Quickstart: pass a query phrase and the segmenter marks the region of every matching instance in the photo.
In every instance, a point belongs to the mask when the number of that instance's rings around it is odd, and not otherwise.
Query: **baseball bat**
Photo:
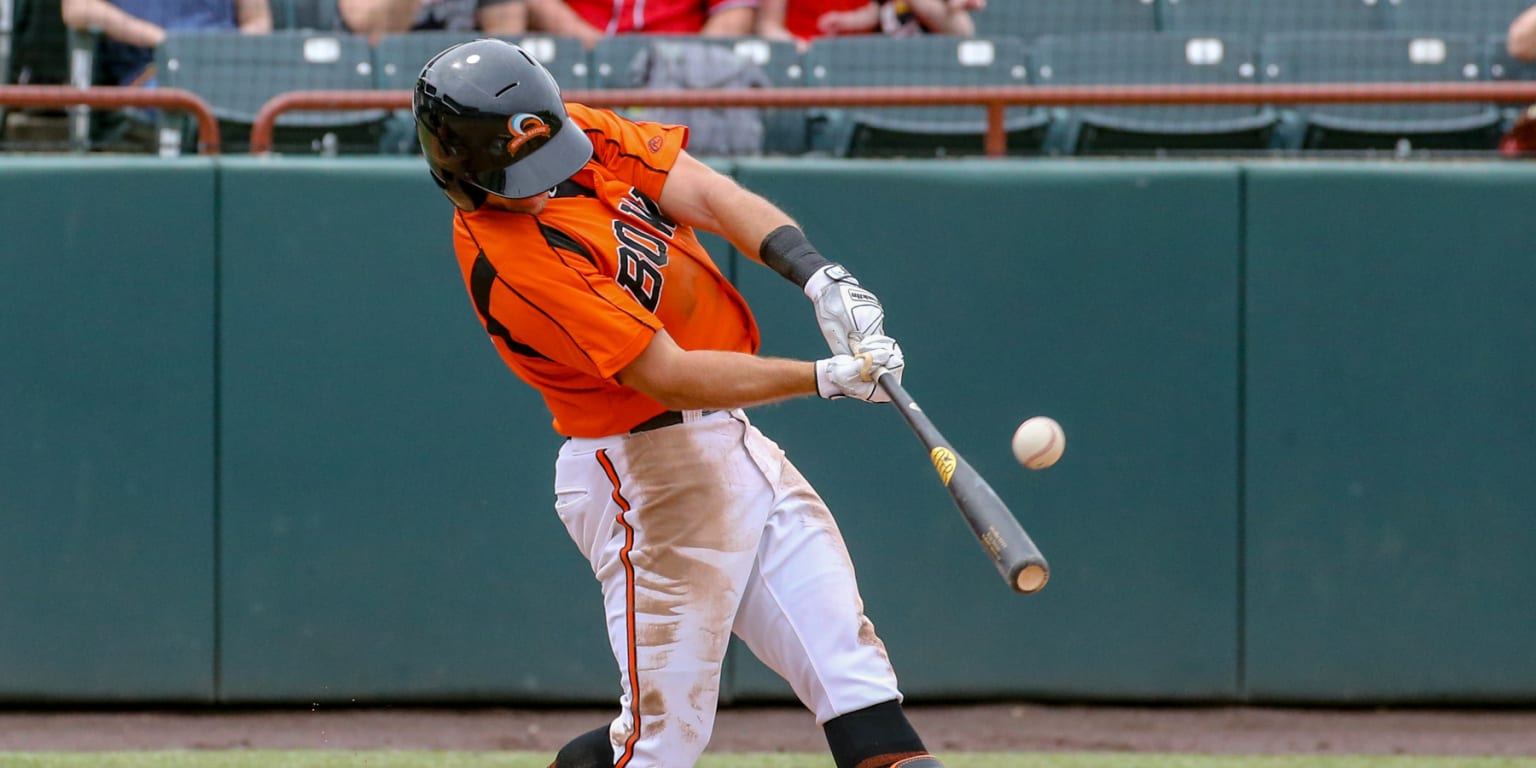
[[[1019,593],[1031,594],[1043,589],[1049,577],[1049,567],[1045,558],[1008,508],[986,481],[951,445],[896,379],[884,375],[882,370],[877,381],[890,396],[892,403],[929,453],[939,477],[950,493],[956,506],[975,537],[1011,588]]]

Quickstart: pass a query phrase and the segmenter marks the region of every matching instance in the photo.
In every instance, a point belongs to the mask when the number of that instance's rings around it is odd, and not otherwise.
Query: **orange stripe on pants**
[[[624,751],[615,764],[615,768],[625,768],[633,757],[635,745],[640,737],[641,727],[639,684],[637,666],[636,614],[635,597],[636,581],[630,556],[634,545],[635,532],[624,516],[632,508],[621,492],[622,482],[605,450],[598,450],[596,456],[612,486],[612,498],[620,510],[616,521],[625,529],[625,543],[619,556],[625,571],[626,587],[626,617],[628,673],[631,698],[631,713],[633,721],[631,732],[625,743]]]

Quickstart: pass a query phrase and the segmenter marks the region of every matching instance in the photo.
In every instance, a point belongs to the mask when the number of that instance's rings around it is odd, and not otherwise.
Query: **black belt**
[[[640,423],[629,430],[630,434],[636,434],[684,423],[684,412],[669,410],[656,415]],[[703,410],[700,415],[705,415],[715,412],[712,410]]]

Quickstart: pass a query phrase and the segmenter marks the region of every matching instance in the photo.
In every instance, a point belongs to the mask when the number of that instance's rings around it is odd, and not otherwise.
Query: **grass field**
[[[512,752],[433,752],[365,751],[344,752],[251,750],[247,751],[160,751],[104,753],[60,752],[0,753],[1,768],[546,768],[550,755],[542,753]],[[1456,757],[1360,755],[1343,756],[1303,755],[1197,755],[1142,753],[956,753],[942,756],[948,768],[1536,768],[1536,757]],[[823,754],[706,754],[699,768],[831,768],[831,761]]]

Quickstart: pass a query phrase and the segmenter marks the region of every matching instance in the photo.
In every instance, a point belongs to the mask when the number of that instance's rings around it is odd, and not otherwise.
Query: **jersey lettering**
[[[614,220],[612,224],[614,235],[620,244],[617,249],[619,267],[615,279],[616,283],[627,290],[647,311],[655,312],[659,304],[664,278],[660,268],[668,264],[667,243],[623,220]]]
[[[674,237],[677,227],[677,223],[662,212],[657,204],[636,189],[631,188],[627,196],[618,206],[620,211],[640,219],[654,228],[668,238]]]

